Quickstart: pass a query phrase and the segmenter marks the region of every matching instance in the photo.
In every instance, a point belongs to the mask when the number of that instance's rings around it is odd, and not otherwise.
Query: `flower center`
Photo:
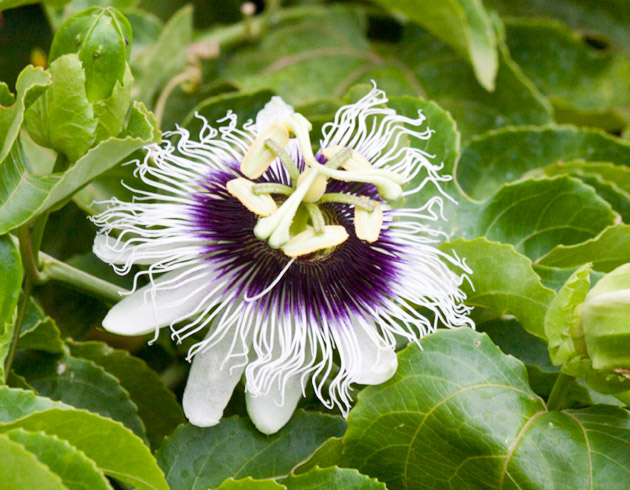
[[[254,235],[274,249],[279,249],[290,257],[298,257],[326,250],[343,243],[349,236],[345,228],[337,224],[327,224],[321,208],[324,203],[341,203],[354,207],[354,225],[356,237],[369,243],[377,241],[383,224],[383,211],[381,201],[350,193],[326,193],[329,180],[374,185],[383,201],[396,200],[402,195],[402,178],[394,172],[374,168],[366,158],[354,149],[333,146],[323,149],[321,153],[327,160],[325,164],[319,163],[313,153],[309,133],[311,129],[310,123],[300,114],[294,114],[280,122],[276,122],[258,136],[248,150],[240,165],[240,171],[251,180],[263,175],[276,158],[281,162],[291,179],[291,185],[269,182],[257,183],[242,177],[235,178],[227,183],[227,191],[259,218],[254,228]],[[305,169],[300,172],[298,165],[291,158],[285,149],[292,132],[305,163]]]

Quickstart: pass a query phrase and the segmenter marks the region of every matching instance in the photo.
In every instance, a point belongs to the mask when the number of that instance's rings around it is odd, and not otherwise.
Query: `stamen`
[[[309,188],[304,196],[303,201],[307,203],[313,203],[318,201],[324,193],[326,189],[327,185],[327,180],[326,176],[322,175],[318,175],[313,182]],[[297,186],[301,185],[301,184],[308,176],[310,174],[313,167],[308,167],[300,176],[297,182]]]
[[[318,175],[320,170],[323,166],[317,164],[304,180],[275,213],[259,220],[254,228],[254,232],[257,238],[261,240],[268,240],[268,243],[271,248],[279,248],[286,244],[290,238],[289,230],[296,212],[305,195]]]
[[[350,205],[364,210],[370,212],[374,210],[375,206],[375,201],[370,200],[362,196],[358,196],[350,194],[340,193],[325,193],[317,203],[341,203]]]
[[[402,194],[402,188],[401,186],[402,180],[399,175],[389,171],[380,169],[376,169],[357,171],[349,171],[333,170],[321,165],[321,172],[330,178],[347,182],[360,182],[374,184],[383,198],[389,201],[397,200]]]
[[[226,188],[229,193],[237,199],[250,211],[260,216],[270,216],[277,210],[277,206],[275,202],[269,194],[256,194],[253,189],[255,184],[247,179],[239,177],[226,183]]]
[[[275,194],[290,195],[295,190],[291,187],[287,186],[283,184],[275,183],[261,183],[259,184],[254,184],[252,188],[252,192],[256,195],[267,194]]]
[[[326,166],[337,170],[340,166],[346,170],[351,171],[369,170],[373,169],[371,163],[362,155],[356,150],[348,148],[344,148],[338,145],[334,145],[322,150],[322,154],[329,160],[326,164]],[[344,160],[338,164],[336,159],[340,157]]]
[[[318,164],[313,153],[309,133],[312,128],[311,124],[305,117],[298,113],[295,113],[282,122],[294,133],[305,161],[310,166],[320,165]]]
[[[320,235],[324,232],[325,224],[324,218],[321,211],[317,205],[312,203],[305,203],[306,208],[308,211],[316,234]]]
[[[265,140],[265,144],[269,149],[275,153],[285,167],[290,176],[293,185],[295,186],[297,182],[299,175],[299,170],[297,166],[293,161],[284,148],[272,140],[270,139]]]
[[[289,132],[287,126],[281,123],[274,123],[256,138],[241,161],[240,168],[241,172],[246,176],[252,179],[258,178],[267,170],[271,163],[276,158],[276,154],[267,147],[266,141],[271,139],[282,147],[288,143],[289,139]]]
[[[374,210],[370,212],[355,206],[354,220],[355,232],[359,239],[372,243],[378,240],[383,223],[383,213],[381,205],[378,201],[372,201],[374,205]]]
[[[344,227],[339,225],[326,225],[322,234],[317,235],[313,228],[308,229],[291,238],[282,248],[283,252],[290,257],[296,257],[309,254],[317,251],[335,246],[344,242],[349,236]]]

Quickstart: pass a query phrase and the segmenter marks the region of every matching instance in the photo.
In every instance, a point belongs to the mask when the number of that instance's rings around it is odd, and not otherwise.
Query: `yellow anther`
[[[294,236],[282,247],[282,251],[289,257],[297,257],[335,246],[344,242],[349,236],[344,227],[339,225],[326,225],[322,234],[317,234],[312,227]]]
[[[371,201],[374,205],[374,211],[368,211],[355,206],[354,219],[355,233],[359,239],[372,243],[378,240],[383,222],[383,212],[380,202],[376,201]]]
[[[289,142],[289,131],[285,124],[281,123],[273,123],[270,127],[260,134],[257,137],[248,150],[240,164],[240,170],[246,176],[252,179],[258,178],[267,170],[277,155],[266,146],[265,141],[271,139],[282,148]]]
[[[365,157],[355,150],[353,148],[352,152],[352,156],[342,164],[342,168],[349,171],[366,170],[370,170],[373,168],[370,162]],[[329,160],[339,153],[344,148],[338,145],[333,145],[322,150],[322,154]]]
[[[317,202],[322,196],[325,193],[327,185],[327,180],[326,176],[319,174],[314,180],[312,184],[311,184],[303,198],[303,202],[312,203]],[[311,171],[312,166],[307,168],[299,177],[297,183],[298,187],[307,178]]]
[[[252,189],[255,184],[247,179],[240,177],[229,181],[226,185],[226,188],[230,194],[240,201],[248,210],[260,216],[269,216],[277,210],[277,206],[272,197],[268,194],[255,194]]]

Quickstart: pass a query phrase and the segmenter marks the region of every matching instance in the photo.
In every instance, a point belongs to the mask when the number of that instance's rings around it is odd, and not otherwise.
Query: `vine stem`
[[[17,344],[26,315],[28,305],[33,289],[33,281],[27,276],[24,283],[24,290],[20,299],[20,303],[18,308],[18,312],[15,324],[12,338],[5,363],[5,384],[8,379],[10,370],[12,366],[17,348]]]
[[[574,378],[571,376],[564,373],[560,372],[553,386],[547,402],[547,407],[549,411],[555,411],[567,408],[567,395]]]

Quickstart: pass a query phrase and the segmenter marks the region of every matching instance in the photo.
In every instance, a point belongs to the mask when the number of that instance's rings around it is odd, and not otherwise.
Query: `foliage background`
[[[0,389],[0,479],[7,489],[188,489],[433,488],[630,489],[630,381],[619,373],[594,371],[586,355],[559,360],[558,348],[567,340],[565,319],[603,275],[630,261],[630,6],[625,0],[563,0],[376,0],[372,2],[266,1],[246,15],[239,0],[194,1],[164,0],[50,0],[40,3],[17,0],[0,0],[0,133],[0,354],[7,359],[6,383]],[[444,208],[450,240],[440,246],[465,258],[474,272],[468,292],[478,330],[440,331],[400,351],[398,374],[384,385],[356,390],[357,402],[347,420],[322,408],[310,393],[287,427],[272,437],[257,433],[246,416],[242,388],[237,390],[220,425],[203,429],[186,424],[179,402],[189,366],[183,359],[189,344],[174,346],[165,334],[150,348],[144,338],[121,338],[106,334],[99,325],[113,297],[105,282],[81,293],[63,283],[64,263],[121,287],[130,287],[130,278],[116,276],[90,252],[96,228],[84,217],[99,211],[99,199],[130,196],[120,180],[133,181],[132,167],[118,165],[141,155],[140,148],[177,124],[198,130],[195,111],[215,122],[231,108],[243,121],[253,116],[276,93],[315,123],[314,134],[342,104],[355,99],[373,79],[392,99],[391,105],[404,114],[422,109],[435,133],[428,146],[455,178],[445,187],[460,203]],[[46,68],[52,36],[66,18],[93,5],[119,8],[134,29],[130,63],[134,81],[125,85],[132,103],[123,129],[103,141],[74,139],[64,150],[70,159],[57,167],[58,154],[35,143],[26,113],[45,92],[57,106],[80,107],[70,92],[53,95],[49,73],[24,66],[32,64]],[[42,276],[22,283],[33,271],[14,238],[44,215],[48,220],[41,242]],[[62,69],[54,80],[72,79],[81,65]],[[630,334],[616,340],[630,353]],[[61,117],[53,126],[65,138]],[[20,307],[24,322],[14,333]]]

